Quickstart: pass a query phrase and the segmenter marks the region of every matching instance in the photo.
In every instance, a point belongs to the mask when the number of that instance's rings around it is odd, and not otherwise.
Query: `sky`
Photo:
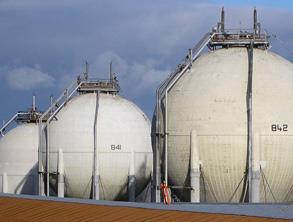
[[[154,108],[156,88],[177,65],[186,54],[189,48],[193,47],[201,37],[215,26],[219,19],[221,7],[225,7],[227,28],[252,28],[252,8],[257,7],[260,21],[269,33],[278,37],[278,41],[272,37],[272,50],[278,53],[287,59],[293,61],[293,0],[287,0],[282,1],[256,0],[237,1],[227,0],[220,1],[214,0],[159,0],[155,1],[143,0],[138,1],[132,0],[52,0],[48,1],[36,0],[0,0],[0,108],[0,120],[8,120],[16,111],[25,110],[31,106],[32,95],[36,94],[38,110],[44,110],[48,107],[50,95],[57,97],[77,76],[83,72],[85,60],[89,62],[89,77],[104,78],[108,76],[110,61],[113,61],[113,68],[118,77],[121,88],[120,94],[135,103],[151,118]]]

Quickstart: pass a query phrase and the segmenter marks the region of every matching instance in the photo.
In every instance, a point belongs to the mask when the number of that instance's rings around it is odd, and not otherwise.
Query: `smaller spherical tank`
[[[150,133],[150,122],[144,113],[134,104],[118,95],[103,93],[98,94],[94,93],[87,93],[76,96],[68,102],[64,108],[57,114],[56,119],[51,122],[48,129],[49,134],[50,164],[50,172],[56,172],[58,163],[58,153],[60,149],[63,151],[65,182],[65,196],[72,197],[87,198],[91,198],[94,155],[94,144],[96,139],[97,161],[97,171],[100,176],[100,199],[107,200],[127,200],[127,186],[132,152],[134,156],[134,162],[136,182],[136,196],[145,188],[150,178],[152,167],[152,153]],[[56,188],[53,177],[50,184]]]
[[[0,139],[0,191],[8,193],[17,194],[31,194],[29,195],[37,194],[38,189],[37,185],[38,177],[38,127],[36,123],[25,123],[17,126],[8,132],[5,136]]]

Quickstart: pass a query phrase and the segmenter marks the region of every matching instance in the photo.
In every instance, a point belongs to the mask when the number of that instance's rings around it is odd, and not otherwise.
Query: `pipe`
[[[93,183],[93,193],[92,198],[96,200],[99,200],[99,193],[100,177],[98,164],[98,160],[97,139],[97,122],[99,106],[99,91],[97,91],[96,94],[96,107],[95,111],[94,128],[93,132],[94,134],[94,151],[93,176],[92,175]]]
[[[249,198],[249,202],[252,202],[252,160],[253,146],[252,141],[253,143],[252,136],[253,132],[252,125],[252,92],[253,72],[253,42],[251,42],[250,46],[248,49],[248,61],[249,65],[248,70],[248,78],[247,97],[247,108],[248,136],[248,178]]]
[[[160,100],[164,98],[165,96],[165,123],[164,136],[165,156],[165,177],[164,177],[166,181],[165,182],[167,186],[168,184],[168,159],[167,161],[168,156],[167,151],[168,153],[168,126],[167,121],[168,123],[168,117],[167,113],[168,109],[168,101],[167,103],[168,97],[168,93],[169,91],[176,83],[187,70],[190,66],[190,64],[186,64],[184,68],[180,71],[180,73],[173,78],[172,78],[170,82],[167,83],[164,94],[164,97],[160,98]],[[193,56],[193,61],[194,61],[210,40],[216,34],[214,33],[209,36],[209,37],[199,48]]]
[[[9,124],[10,126],[10,122],[11,123],[18,117],[19,113],[16,113],[9,121],[4,124],[0,130],[1,135],[4,136],[3,132],[4,132],[5,129]]]
[[[43,195],[44,193],[44,181],[43,174],[44,172],[42,160],[43,144],[43,136],[42,134],[44,130],[59,111],[63,108],[67,101],[71,98],[81,85],[84,82],[80,82],[80,83],[76,85],[76,81],[75,81],[67,88],[69,89],[73,88],[72,92],[68,95],[68,90],[66,89],[58,98],[55,103],[50,106],[42,115],[39,119],[39,135],[38,156],[38,161],[39,181],[39,187],[38,191],[39,195]],[[56,106],[62,99],[64,100],[60,106],[52,113]],[[45,125],[43,127],[43,122],[44,118],[48,116],[49,114],[49,118],[47,120]],[[65,97],[66,93],[68,96]]]
[[[62,149],[59,149],[58,156],[58,185],[57,189],[58,197],[62,197],[63,199],[64,195],[65,187],[64,182],[65,184],[64,168],[64,164],[63,153]]]
[[[44,184],[43,171],[42,154],[42,146],[43,140],[42,131],[43,133],[42,126],[42,121],[40,117],[38,125],[39,129],[39,139],[38,156],[38,185],[39,183],[38,190],[38,195],[43,196],[44,194]]]
[[[49,197],[50,195],[50,128],[50,124],[46,123],[47,134],[47,138],[46,145],[47,143],[46,156],[46,196]]]

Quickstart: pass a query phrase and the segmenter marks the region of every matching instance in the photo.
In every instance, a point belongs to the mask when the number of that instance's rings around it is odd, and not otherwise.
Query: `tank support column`
[[[128,183],[128,201],[131,202],[135,202],[135,188],[136,184],[135,171],[135,154],[133,150],[131,151],[130,160],[129,170]]]
[[[191,151],[190,166],[190,182],[191,186],[190,201],[193,202],[200,202],[200,170],[199,151],[198,146],[197,135],[196,130],[192,130],[191,133],[191,148],[190,153]]]
[[[154,150],[153,157],[153,171],[152,188],[152,202],[156,202],[157,203],[161,202],[161,194],[160,190],[161,178],[161,174],[160,159],[160,155],[159,150],[157,145]]]
[[[252,193],[252,197],[251,202],[255,203],[259,203],[260,201],[260,137],[258,133],[255,133],[254,136],[253,141],[252,160],[252,179],[251,183],[252,187],[251,191]]]
[[[58,156],[58,186],[57,190],[58,194],[58,197],[64,197],[64,188],[65,188],[64,184],[65,180],[64,173],[64,166],[63,153],[62,149],[59,149]]]
[[[2,187],[1,192],[4,193],[8,193],[8,184],[7,173],[5,172],[3,172],[2,177],[2,185],[1,183]]]

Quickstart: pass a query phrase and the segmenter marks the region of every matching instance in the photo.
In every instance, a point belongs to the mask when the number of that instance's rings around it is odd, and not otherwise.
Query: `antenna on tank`
[[[220,32],[224,32],[225,30],[225,14],[224,7],[222,7],[221,14],[221,20],[222,21],[218,22],[217,27],[217,31]]]
[[[260,36],[261,29],[261,25],[257,20],[257,10],[255,6],[253,14],[253,25],[254,33],[255,35],[259,35]]]
[[[221,14],[221,32],[224,32],[225,28],[225,14],[224,7],[222,7]]]
[[[87,61],[85,61],[85,68],[84,77],[86,81],[88,78],[88,66],[89,66]]]
[[[110,82],[112,82],[114,78],[114,76],[112,66],[113,64],[111,60],[110,65],[109,69],[110,67],[109,73],[110,71]]]
[[[32,97],[32,111],[35,112],[36,110],[36,98],[35,93]]]

